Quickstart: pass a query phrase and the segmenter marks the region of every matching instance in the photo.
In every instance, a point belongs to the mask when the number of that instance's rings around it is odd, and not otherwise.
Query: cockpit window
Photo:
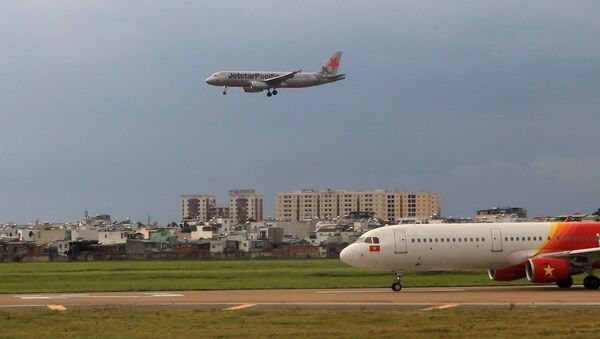
[[[367,243],[372,244],[370,243],[379,244],[379,238],[375,237],[360,237],[354,242],[357,243]]]

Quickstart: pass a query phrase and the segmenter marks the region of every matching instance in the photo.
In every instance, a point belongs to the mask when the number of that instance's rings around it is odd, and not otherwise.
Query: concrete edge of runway
[[[468,309],[494,309],[498,310],[503,309],[507,310],[514,309],[600,309],[600,303],[591,303],[587,304],[575,303],[570,304],[560,303],[539,303],[535,304],[523,303],[469,303],[448,305],[444,304],[416,303],[418,304],[396,303],[391,304],[389,303],[258,303],[248,307],[242,307],[238,310],[260,310],[283,309],[294,309],[313,310],[326,309],[345,310],[368,309],[374,310],[383,309],[416,310],[427,311],[453,309],[453,310]],[[85,305],[69,305],[67,308],[71,310],[76,309],[104,309],[108,308],[123,309],[176,309],[221,310],[226,311],[244,304],[200,303],[157,303],[155,304],[125,304]],[[46,304],[36,304],[34,305],[0,305],[0,311],[9,310],[21,310],[25,311],[39,309],[52,309]]]

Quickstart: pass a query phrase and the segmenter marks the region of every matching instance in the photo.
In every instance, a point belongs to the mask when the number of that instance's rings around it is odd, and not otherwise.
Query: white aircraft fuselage
[[[287,72],[253,71],[219,71],[210,76],[205,82],[216,86],[239,87],[252,87],[253,82],[260,82],[290,73]],[[343,80],[345,76],[330,78],[320,78],[316,72],[300,72],[295,74],[293,78],[283,81],[274,88],[299,88],[315,86],[336,81]]]
[[[556,282],[559,286],[566,285],[571,275],[586,272],[591,286],[600,285],[600,279],[592,275],[592,270],[598,267],[600,262],[600,222],[538,222],[534,223],[411,224],[386,226],[366,232],[354,243],[346,247],[340,254],[340,259],[345,263],[356,267],[384,271],[400,272],[431,271],[471,269],[488,269],[491,279],[508,281],[527,277],[531,282]],[[542,269],[548,274],[541,276],[535,276],[536,272],[540,273]]]

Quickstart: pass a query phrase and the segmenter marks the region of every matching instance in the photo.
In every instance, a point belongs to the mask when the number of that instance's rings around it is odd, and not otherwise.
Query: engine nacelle
[[[251,88],[255,90],[260,90],[260,91],[264,90],[268,90],[270,87],[269,85],[264,82],[260,81],[251,81]]]
[[[526,277],[525,266],[524,264],[506,268],[498,269],[492,269],[488,270],[488,274],[490,279],[498,281],[511,281],[521,279]]]
[[[551,283],[566,280],[571,274],[571,269],[569,261],[565,259],[553,258],[545,258],[542,257],[538,258],[531,258],[526,263],[526,276],[529,281],[535,283]]]
[[[255,89],[250,86],[247,86],[243,87],[243,89],[245,92],[255,93],[257,92],[261,92],[264,90],[260,89]]]

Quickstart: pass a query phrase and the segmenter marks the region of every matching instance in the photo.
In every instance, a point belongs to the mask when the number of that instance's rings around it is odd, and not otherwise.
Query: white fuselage
[[[283,75],[290,72],[276,72],[254,71],[221,71],[215,73],[208,78],[206,82],[212,85],[230,87],[252,87],[253,81],[258,82],[263,81]],[[343,77],[333,77],[331,78],[321,77],[316,73],[312,72],[308,73],[300,72],[293,76],[293,78],[285,80],[273,87],[276,88],[298,88],[314,86],[337,81],[343,79]]]
[[[540,252],[550,252],[583,247],[597,247],[599,226],[597,222],[590,226],[578,227],[577,223],[563,223],[537,222],[539,223],[439,224],[393,225],[372,230],[363,234],[359,240],[345,248],[340,255],[342,261],[352,266],[387,271],[414,271],[504,268],[522,264],[528,259]],[[561,238],[557,230],[566,230],[575,235]],[[371,243],[364,243],[365,239],[371,238]],[[374,243],[376,237],[379,244]]]

